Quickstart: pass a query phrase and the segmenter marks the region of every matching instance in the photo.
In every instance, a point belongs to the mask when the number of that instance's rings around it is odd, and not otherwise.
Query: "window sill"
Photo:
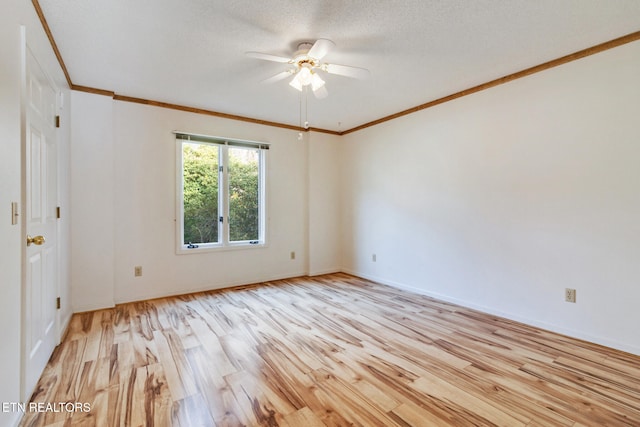
[[[221,252],[243,250],[250,250],[259,248],[263,248],[267,247],[267,243],[262,242],[255,244],[243,243],[224,245],[218,245],[204,244],[200,245],[196,248],[188,248],[185,246],[178,247],[176,253],[178,255],[197,254],[216,252]]]

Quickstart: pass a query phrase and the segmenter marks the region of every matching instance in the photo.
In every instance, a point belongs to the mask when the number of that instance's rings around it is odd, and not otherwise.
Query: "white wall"
[[[335,271],[339,269],[339,242],[324,235],[339,217],[336,188],[337,167],[332,161],[332,151],[336,150],[338,137],[313,133],[300,142],[294,131],[137,104],[115,101],[103,96],[73,92],[72,198],[73,202],[73,276],[74,309],[78,311],[110,306],[115,303],[250,283],[307,274],[311,265],[317,271]],[[267,246],[195,254],[177,255],[175,226],[176,210],[176,144],[173,130],[268,142],[271,146],[267,156]],[[308,189],[319,185],[317,181],[326,177],[334,182],[310,198]],[[315,219],[309,227],[309,211],[316,212],[316,206],[324,206],[322,218]],[[143,267],[143,277],[133,277],[136,264]],[[291,251],[296,251],[296,260],[289,259]],[[310,260],[310,252],[314,252],[314,261]]]
[[[28,44],[43,67],[68,97],[66,83],[31,3],[23,0],[4,0],[0,17],[0,56],[2,64],[0,71],[0,130],[2,134],[0,141],[0,289],[1,293],[0,304],[0,341],[2,345],[0,351],[0,402],[20,402],[21,342],[21,269],[24,232],[21,225],[11,225],[11,202],[21,202],[21,78],[22,74],[21,35],[21,25],[25,27]],[[67,175],[68,127],[58,130],[60,159],[60,200],[63,211],[68,207]],[[68,272],[68,220],[60,221],[60,257],[61,263],[60,286],[62,295],[69,295]],[[0,412],[0,426],[10,426],[18,422],[19,412]],[[63,326],[68,321],[70,314],[69,306],[63,306],[60,316]],[[69,123],[69,112],[67,107],[59,112],[65,125]]]
[[[108,97],[73,91],[71,95],[72,124],[71,129],[71,216],[73,223],[71,230],[71,275],[72,301],[74,312],[85,311],[114,306],[115,263],[115,189],[114,184],[116,172],[114,161],[114,101]]]
[[[19,202],[21,197],[20,186],[20,80],[21,70],[20,47],[20,16],[22,11],[19,5],[20,1],[10,1],[9,7],[10,13],[0,13],[0,58],[2,58],[2,71],[0,75],[0,130],[2,130],[0,164],[0,288],[2,292],[0,303],[0,340],[3,344],[0,353],[0,402],[20,401],[20,330],[18,326],[21,320],[21,230],[20,225],[11,225],[10,207],[11,202]],[[0,413],[0,425],[11,425],[18,417],[17,413]]]
[[[308,217],[309,227],[309,275],[316,275],[339,271],[341,266],[341,234],[342,236],[340,195],[341,189],[341,176],[339,159],[341,150],[341,139],[336,137],[330,138],[317,134],[311,134],[309,150],[309,213]]]
[[[345,190],[343,194],[344,270],[563,333],[639,354],[640,294],[640,124],[640,41],[345,136],[342,155]],[[564,302],[564,287],[577,288],[577,304]]]

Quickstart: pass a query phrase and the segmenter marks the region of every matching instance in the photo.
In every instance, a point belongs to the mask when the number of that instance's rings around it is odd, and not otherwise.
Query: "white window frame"
[[[258,142],[233,139],[175,131],[176,139],[176,245],[178,254],[189,254],[224,250],[253,248],[266,246],[266,220],[267,216],[266,189],[266,152],[269,148],[269,144]],[[195,248],[188,247],[188,242],[183,242],[184,236],[184,199],[183,192],[184,188],[183,177],[184,173],[183,154],[183,143],[194,143],[219,146],[219,165],[223,170],[219,172],[218,187],[218,199],[219,215],[224,219],[218,225],[219,243],[197,243]],[[259,172],[258,183],[259,201],[258,205],[259,213],[259,240],[230,241],[229,208],[229,161],[228,150],[233,147],[241,147],[258,150]]]

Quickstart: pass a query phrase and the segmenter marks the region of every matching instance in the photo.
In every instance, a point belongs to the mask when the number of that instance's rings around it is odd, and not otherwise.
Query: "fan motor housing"
[[[309,64],[312,68],[318,65],[315,59],[308,56],[309,51],[314,44],[310,42],[303,42],[298,44],[297,49],[293,56],[294,58],[293,62],[299,66],[303,66],[304,63]]]

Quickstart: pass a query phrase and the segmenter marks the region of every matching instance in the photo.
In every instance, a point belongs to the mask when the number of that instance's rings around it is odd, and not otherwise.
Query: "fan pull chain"
[[[305,117],[304,128],[307,129],[309,128],[308,115],[308,87],[307,85],[304,89],[305,110]]]
[[[302,90],[299,94],[299,127],[302,128]],[[303,134],[304,133],[300,132],[298,134],[298,140],[300,140],[300,142],[303,138]]]
[[[299,127],[304,128],[305,130],[309,129],[308,114],[308,88],[304,86],[304,89],[300,92],[299,103]],[[303,132],[298,132],[298,140],[303,140]],[[304,124],[303,121],[303,96],[304,98]]]

